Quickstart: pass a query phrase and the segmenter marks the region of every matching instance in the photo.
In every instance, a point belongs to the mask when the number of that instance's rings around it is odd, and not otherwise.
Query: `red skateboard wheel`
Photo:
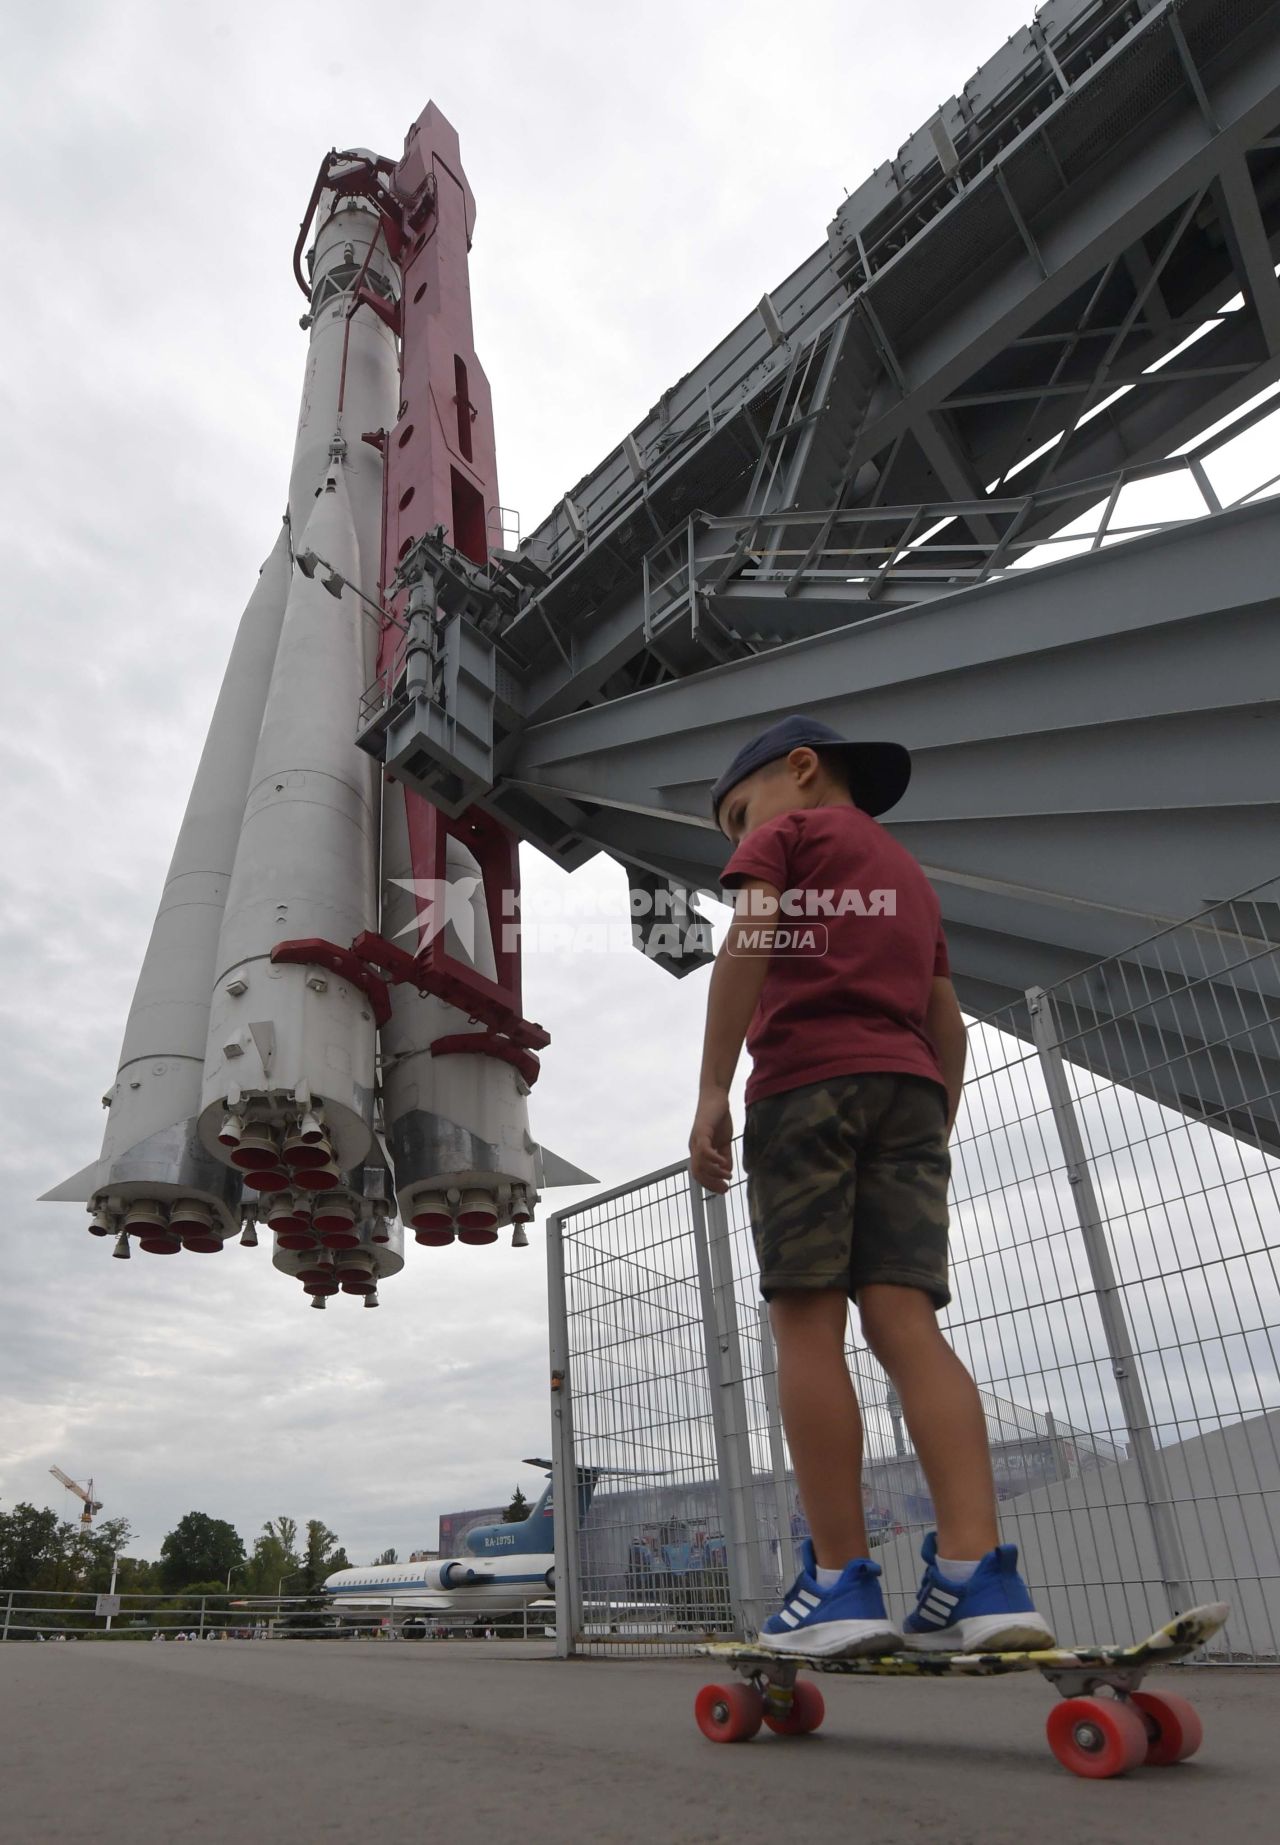
[[[810,1733],[818,1729],[825,1718],[825,1702],[820,1688],[810,1680],[796,1680],[791,1707],[785,1718],[771,1713],[767,1701],[764,1707],[763,1723],[772,1731],[780,1735],[794,1735]]]
[[[695,1702],[695,1717],[699,1727],[708,1739],[717,1742],[730,1742],[749,1739],[757,1733],[763,1720],[763,1702],[759,1693],[751,1686],[743,1682],[726,1686],[708,1685],[701,1689]]]
[[[1073,1773],[1088,1778],[1108,1778],[1141,1764],[1147,1757],[1148,1739],[1144,1721],[1132,1706],[1113,1699],[1085,1697],[1064,1700],[1051,1711],[1046,1726],[1047,1739],[1055,1757]]]
[[[1204,1739],[1200,1715],[1187,1700],[1175,1694],[1134,1692],[1129,1700],[1140,1711],[1148,1731],[1148,1744],[1145,1759],[1149,1765],[1163,1766],[1187,1759],[1197,1751]]]

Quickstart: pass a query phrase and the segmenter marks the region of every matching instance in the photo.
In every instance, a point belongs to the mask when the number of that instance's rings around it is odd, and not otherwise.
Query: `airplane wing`
[[[393,1602],[398,1610],[432,1612],[446,1612],[459,1607],[459,1595],[412,1590],[396,1596],[388,1592],[380,1594],[372,1592],[348,1595],[341,1592],[329,1592],[329,1602],[331,1607],[357,1610],[364,1609],[387,1609]]]

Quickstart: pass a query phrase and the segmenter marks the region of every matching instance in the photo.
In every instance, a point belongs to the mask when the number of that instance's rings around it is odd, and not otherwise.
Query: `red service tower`
[[[522,1016],[516,838],[470,799],[463,764],[436,804],[403,786],[379,737],[405,703],[430,694],[448,624],[483,620],[483,573],[503,540],[490,389],[474,349],[467,260],[476,213],[454,130],[431,103],[410,129],[398,163],[357,148],[325,157],[293,253],[309,342],[286,514],[239,625],[130,1011],[100,1158],[46,1196],[87,1202],[92,1233],[114,1239],[115,1253],[211,1253],[262,1221],[275,1235],[274,1266],[296,1277],[317,1306],[341,1290],[376,1305],[378,1282],[402,1268],[404,1229],[425,1245],[496,1243],[505,1224],[521,1246],[541,1185],[589,1179],[531,1139],[527,1104],[548,1034]],[[492,687],[451,686],[448,719],[465,730],[470,701],[481,711]]]

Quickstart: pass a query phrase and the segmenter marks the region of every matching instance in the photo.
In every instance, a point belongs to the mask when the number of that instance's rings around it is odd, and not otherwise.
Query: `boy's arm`
[[[967,1052],[966,1030],[952,982],[949,978],[934,977],[925,1019],[925,1030],[937,1054],[948,1097],[947,1131],[949,1136],[954,1125],[960,1102]]]
[[[744,1040],[757,1005],[769,963],[769,955],[749,946],[743,935],[777,919],[780,894],[776,886],[754,878],[739,886],[734,916],[713,968],[709,991],[697,1109],[689,1143],[691,1169],[695,1178],[708,1190],[724,1193],[732,1179],[732,1125],[728,1096]]]

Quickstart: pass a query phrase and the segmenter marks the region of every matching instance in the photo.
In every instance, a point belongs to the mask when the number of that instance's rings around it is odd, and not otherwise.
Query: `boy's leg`
[[[938,1532],[927,1535],[921,1550],[925,1568],[914,1611],[904,1621],[905,1643],[914,1650],[1022,1649],[1052,1644],[1052,1634],[1017,1572],[1017,1547],[1000,1544],[986,1422],[977,1388],[939,1329],[935,1313],[950,1300],[947,1277],[947,1186],[949,1174],[945,1096],[937,1085],[906,1076],[861,1145],[850,1286],[857,1299],[867,1340],[895,1384],[936,1507]],[[953,1574],[942,1566],[954,1563],[970,1566]]]
[[[985,1417],[975,1383],[940,1331],[933,1303],[921,1289],[883,1283],[861,1287],[857,1298],[866,1341],[894,1384],[936,1507],[938,1554],[956,1560],[978,1560],[999,1543],[995,1495]]]
[[[759,1644],[768,1651],[831,1656],[880,1655],[901,1646],[903,1635],[885,1611],[878,1565],[868,1560],[861,1499],[861,1419],[844,1355],[857,1151],[842,1106],[844,1082],[809,1085],[752,1103],[747,1112],[744,1154],[761,1289],[769,1302],[778,1358],[781,1412],[812,1537],[800,1544],[800,1573],[780,1608],[760,1626]]]
[[[948,1300],[947,1261],[949,1158],[945,1094],[939,1085],[917,1078],[898,1078],[864,1139],[859,1167],[851,1280],[867,1342],[894,1383],[936,1507],[939,1554],[954,1560],[977,1560],[998,1544],[994,1489],[985,1420],[976,1386],[940,1331],[935,1313]]]
[[[1000,1544],[985,1418],[975,1384],[939,1330],[930,1294],[915,1286],[868,1283],[859,1288],[858,1299],[866,1339],[895,1384],[935,1503],[938,1531],[927,1536],[921,1552],[925,1565],[915,1608],[903,1625],[907,1648],[929,1652],[1027,1649],[1054,1645],[1054,1636],[1018,1573],[1016,1545]],[[967,1563],[964,1573],[947,1567],[952,1564]]]
[[[817,1564],[840,1570],[851,1560],[868,1556],[861,1488],[862,1422],[845,1355],[845,1339],[848,1297],[844,1290],[778,1291],[770,1302],[770,1320],[777,1353],[780,1408],[800,1496],[810,1529]]]

